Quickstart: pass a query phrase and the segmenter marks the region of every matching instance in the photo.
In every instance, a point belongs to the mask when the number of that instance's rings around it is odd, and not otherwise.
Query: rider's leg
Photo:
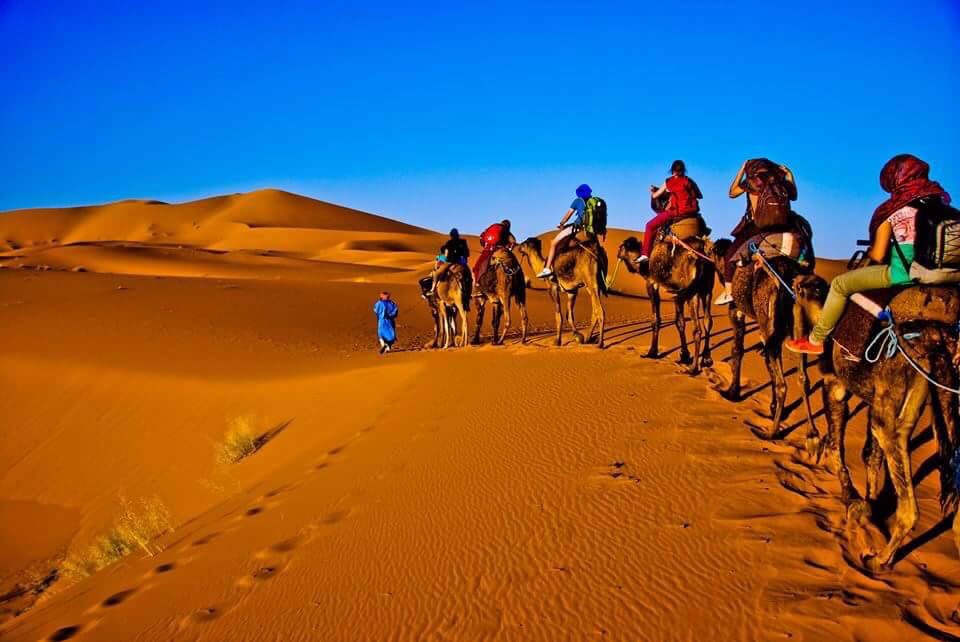
[[[539,276],[543,277],[548,276],[552,273],[553,264],[557,248],[562,241],[573,234],[573,227],[566,227],[558,233],[551,243],[544,269],[540,272]]]
[[[829,293],[816,324],[809,337],[786,341],[784,345],[789,350],[804,354],[818,355],[823,353],[823,344],[843,315],[849,297],[858,292],[891,287],[889,266],[878,265],[858,269],[842,274],[833,279]]]
[[[674,217],[673,212],[661,212],[647,222],[642,243],[642,248],[640,260],[649,258],[652,251],[653,245],[660,227],[670,222]]]

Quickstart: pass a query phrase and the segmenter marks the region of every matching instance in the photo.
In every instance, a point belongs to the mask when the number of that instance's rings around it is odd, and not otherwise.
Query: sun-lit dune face
[[[146,201],[0,214],[0,566],[0,640],[498,639],[909,640],[930,629],[955,634],[960,563],[938,512],[933,440],[919,440],[914,456],[921,513],[917,544],[888,576],[868,576],[858,564],[859,538],[876,542],[883,532],[869,525],[848,541],[834,476],[804,454],[800,410],[787,417],[796,437],[762,443],[743,424],[765,426],[766,371],[753,351],[745,359],[746,402],[728,403],[709,385],[729,380],[729,325],[715,308],[714,368],[695,379],[673,364],[678,337],[670,325],[660,338],[666,361],[641,360],[651,338],[644,280],[621,267],[605,302],[608,349],[553,344],[554,308],[542,282],[529,273],[530,346],[519,345],[516,320],[504,347],[489,346],[489,325],[479,348],[425,351],[434,323],[417,281],[431,270],[444,235],[273,189],[173,205]],[[379,356],[373,304],[385,289],[399,305],[397,352]],[[867,412],[855,409],[847,448],[860,452]],[[610,256],[635,231],[613,229],[605,242]],[[791,403],[799,401],[794,362],[788,362]],[[819,270],[834,274],[842,264],[821,259]]]

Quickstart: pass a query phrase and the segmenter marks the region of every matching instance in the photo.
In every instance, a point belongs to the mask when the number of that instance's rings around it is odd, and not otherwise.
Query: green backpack
[[[601,198],[592,195],[586,202],[583,218],[583,229],[587,232],[595,236],[604,236],[607,232],[607,207],[605,201]]]

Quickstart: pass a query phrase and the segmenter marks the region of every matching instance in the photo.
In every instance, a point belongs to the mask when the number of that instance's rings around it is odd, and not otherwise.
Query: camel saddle
[[[710,231],[707,227],[704,220],[700,214],[695,214],[674,220],[661,228],[661,237],[665,238],[669,235],[674,236],[681,240],[685,241],[693,238],[707,236]]]
[[[956,289],[948,286],[929,286],[907,284],[859,293],[883,309],[889,305],[895,324],[904,324],[914,322],[929,322],[955,325],[960,319],[960,295]],[[850,301],[833,334],[833,339],[844,351],[849,358],[856,360],[861,359],[867,347],[882,327],[882,323],[859,305]]]

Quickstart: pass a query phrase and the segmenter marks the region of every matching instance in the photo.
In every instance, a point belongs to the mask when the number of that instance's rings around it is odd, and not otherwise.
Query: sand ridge
[[[135,202],[38,215],[36,230],[0,216],[0,238],[15,242],[0,257],[0,277],[2,393],[7,420],[0,451],[0,514],[18,516],[2,523],[4,583],[25,566],[39,566],[83,545],[111,522],[119,496],[158,495],[170,509],[177,527],[158,541],[164,550],[151,558],[137,553],[72,586],[54,584],[23,614],[0,625],[2,639],[370,640],[593,639],[632,640],[882,640],[956,636],[960,562],[938,510],[930,431],[921,431],[914,454],[922,516],[904,558],[890,574],[871,576],[859,564],[859,540],[881,535],[846,531],[835,477],[804,454],[795,361],[788,360],[792,434],[780,443],[758,440],[745,423],[763,424],[768,388],[759,357],[746,358],[746,402],[729,404],[710,387],[728,377],[729,327],[716,310],[717,365],[709,376],[692,379],[670,360],[641,360],[650,331],[642,280],[621,270],[616,288],[630,291],[607,298],[609,349],[552,345],[552,310],[542,289],[530,292],[533,343],[440,352],[418,350],[431,335],[429,315],[414,286],[442,236],[361,217],[352,232],[294,210],[301,199],[266,192],[171,206]],[[231,417],[252,416],[260,430],[275,433],[261,451],[225,468],[212,455]],[[372,299],[386,286],[401,303],[400,352],[382,358],[373,353]],[[156,220],[172,237],[140,237],[151,207],[174,213]],[[859,452],[865,412],[858,407],[847,451]],[[220,239],[190,231],[194,217],[219,227]],[[669,328],[661,341],[669,351],[677,342]],[[28,537],[54,519],[61,528]],[[852,455],[854,479],[862,482],[862,468]]]

